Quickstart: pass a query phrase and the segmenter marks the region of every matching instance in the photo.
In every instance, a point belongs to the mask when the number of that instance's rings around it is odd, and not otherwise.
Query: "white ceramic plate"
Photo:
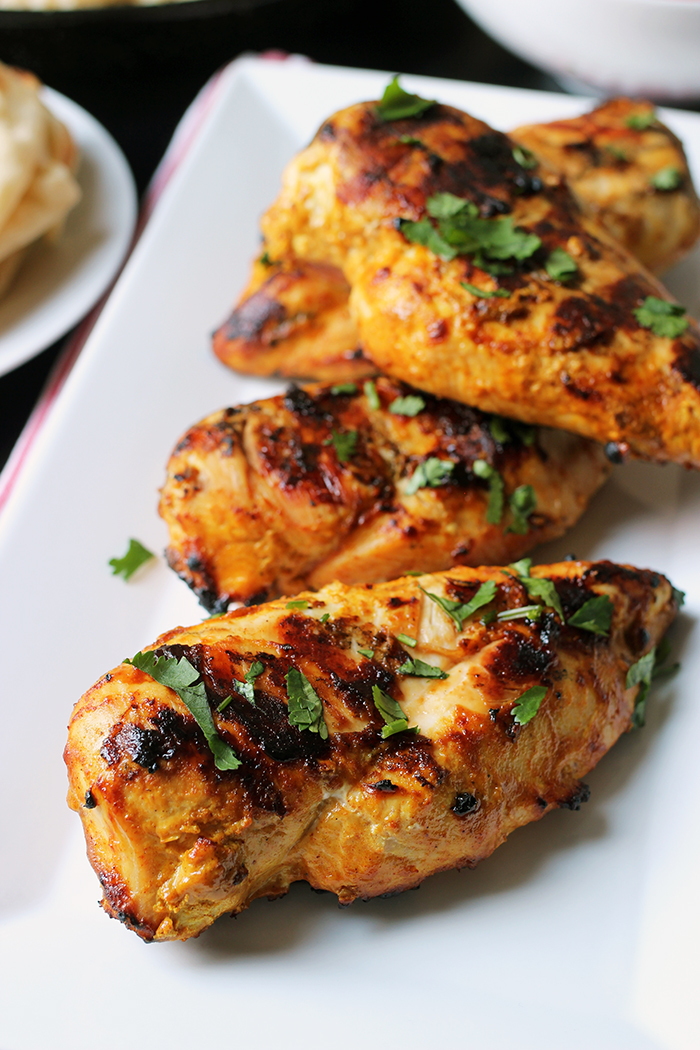
[[[6,296],[0,302],[0,375],[5,374],[51,345],[84,317],[108,287],[121,265],[131,240],[137,215],[136,189],[128,163],[112,137],[93,117],[75,103],[53,90],[45,88],[43,94],[45,103],[68,127],[80,147],[81,159],[77,177],[83,192],[82,199],[69,215],[62,235],[55,244],[42,242],[31,248]]]
[[[192,595],[159,561],[128,585],[110,575],[106,562],[133,536],[158,551],[167,539],[154,507],[169,451],[185,428],[211,410],[280,389],[275,383],[235,376],[212,357],[208,339],[241,288],[258,241],[258,216],[276,193],[283,165],[334,108],[380,94],[387,75],[244,59],[227,70],[195,147],[175,172],[36,444],[0,521],[0,623],[2,714],[0,745],[0,1041],[1,1050],[107,1050],[245,1046],[343,1050],[478,1046],[483,1050],[697,1050],[700,836],[697,820],[700,652],[699,473],[635,463],[619,469],[572,534],[537,555],[541,562],[573,550],[581,557],[609,557],[660,569],[689,594],[674,637],[685,668],[673,682],[655,691],[646,728],[623,739],[589,777],[593,799],[578,813],[559,811],[518,832],[477,870],[433,877],[418,892],[338,910],[333,897],[312,895],[302,884],[276,904],[258,901],[235,922],[220,921],[195,942],[147,946],[97,908],[98,886],[86,862],[78,819],[64,807],[65,775],[61,755],[71,705],[98,676],[165,629],[203,617]],[[572,98],[406,76],[406,87],[463,107],[501,127],[574,113],[586,104]],[[688,145],[697,177],[700,173],[700,117],[671,111],[665,116]],[[672,288],[697,310],[700,262],[696,255],[671,277]]]

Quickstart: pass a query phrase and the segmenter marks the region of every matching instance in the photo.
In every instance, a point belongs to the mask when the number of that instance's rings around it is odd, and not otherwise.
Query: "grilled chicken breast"
[[[656,334],[638,311],[650,303],[673,312],[666,291],[598,225],[583,215],[563,183],[555,175],[525,171],[513,156],[511,140],[458,110],[435,104],[417,118],[383,121],[374,102],[341,111],[325,123],[312,143],[287,168],[280,197],[262,220],[268,254],[273,259],[303,258],[340,267],[351,286],[350,304],[358,324],[361,344],[380,370],[440,396],[450,396],[485,410],[576,432],[654,461],[700,466],[700,331],[686,320],[674,337]]]
[[[170,530],[169,565],[193,588],[209,611],[223,611],[232,600],[250,603],[338,580],[346,583],[377,582],[414,570],[435,571],[456,564],[498,564],[519,558],[538,543],[560,535],[576,521],[610,470],[601,446],[567,433],[523,427],[454,402],[433,397],[384,377],[371,386],[292,388],[286,395],[215,413],[188,431],[172,454],[159,508]]]
[[[608,101],[591,112],[572,119],[518,128],[510,135],[549,170],[563,177],[583,212],[599,222],[626,249],[653,272],[660,273],[678,261],[694,245],[700,232],[700,206],[694,189],[683,148],[676,136],[656,118],[650,104],[619,98]],[[263,375],[281,375],[340,381],[370,374],[376,369],[362,354],[357,327],[349,305],[349,286],[340,269],[295,258],[273,261],[266,251],[254,266],[252,278],[232,315],[214,335],[213,349],[219,358],[237,371]],[[526,164],[533,160],[521,155]]]
[[[351,588],[336,583],[315,594],[307,593],[291,611],[284,599],[162,635],[150,657],[153,675],[135,666],[150,654],[136,656],[107,674],[77,702],[65,754],[70,780],[69,805],[80,813],[88,844],[88,854],[103,887],[103,907],[147,940],[183,939],[200,933],[222,913],[240,911],[257,897],[283,895],[295,879],[336,893],[342,903],[415,887],[427,875],[486,858],[514,828],[537,819],[554,807],[577,808],[588,794],[581,780],[629,726],[642,686],[626,684],[629,669],[657,644],[677,611],[670,583],[655,573],[607,563],[572,562],[534,569],[529,581],[550,580],[568,622],[594,597],[612,612],[609,636],[564,623],[557,612],[536,603],[528,619],[520,618],[533,596],[511,570],[458,568],[444,574]],[[462,621],[462,630],[435,599],[446,599],[453,609],[473,600],[485,584],[492,587],[493,601]],[[161,681],[191,682],[174,690]]]

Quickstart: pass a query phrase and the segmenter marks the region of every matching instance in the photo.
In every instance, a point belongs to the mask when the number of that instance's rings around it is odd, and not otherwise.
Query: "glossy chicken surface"
[[[618,446],[620,454],[700,466],[700,334],[694,323],[675,339],[657,335],[638,320],[635,312],[648,298],[668,300],[666,291],[596,223],[582,215],[573,197],[556,175],[524,170],[513,156],[511,140],[462,112],[436,103],[419,117],[389,122],[382,120],[374,102],[337,112],[286,170],[281,195],[262,220],[267,250],[271,259],[299,257],[340,267],[351,287],[350,304],[358,325],[361,345],[380,370],[428,391],[527,422],[557,427]],[[519,261],[506,254],[486,262],[475,250],[450,259],[408,238],[406,222],[428,222],[428,201],[443,193],[470,204],[481,222],[510,224],[510,237],[537,238],[541,246]],[[576,271],[561,280],[546,270],[555,252],[564,252]]]
[[[447,573],[354,588],[333,584],[289,610],[285,599],[163,635],[154,646],[169,665],[184,658],[201,677],[217,735],[239,757],[239,769],[217,769],[206,740],[180,695],[129,663],[119,665],[82,696],[72,715],[65,755],[70,779],[69,804],[83,820],[89,857],[103,887],[103,908],[147,940],[184,939],[198,934],[223,913],[240,911],[258,897],[282,895],[296,879],[336,893],[342,903],[415,887],[428,875],[454,867],[473,866],[492,852],[510,832],[557,807],[578,808],[589,792],[581,780],[630,725],[640,686],[625,687],[628,669],[657,644],[677,611],[669,581],[652,572],[612,564],[568,562],[532,570],[532,577],[552,580],[567,622],[590,598],[607,596],[613,605],[609,637],[564,623],[552,608],[541,608],[538,619],[512,618],[533,600],[512,570],[457,568]],[[291,723],[291,676],[303,675],[321,711],[314,730]],[[458,627],[430,595],[465,604],[491,580],[494,600]],[[380,708],[387,700],[399,703],[402,719],[391,724]],[[524,694],[539,687],[540,707],[523,714]],[[245,675],[255,674],[253,702],[239,694]],[[445,677],[426,677],[425,663]]]
[[[498,564],[519,558],[538,543],[559,536],[577,520],[610,471],[601,446],[562,431],[525,428],[452,401],[433,397],[381,376],[365,393],[364,385],[294,387],[285,395],[216,413],[189,430],[171,457],[159,507],[170,531],[168,563],[193,588],[209,611],[224,611],[231,600],[250,603],[338,580],[346,583],[377,582],[414,570],[435,571],[456,564]],[[517,521],[509,504],[531,486],[532,502],[530,517]],[[493,486],[504,486],[501,512],[490,511]],[[483,477],[493,470],[498,478]]]
[[[533,154],[533,159],[564,179],[583,212],[601,224],[621,245],[653,272],[662,273],[686,254],[700,235],[700,209],[681,142],[658,120],[649,104],[621,98],[609,101],[582,117],[517,128],[510,137]],[[316,266],[300,259],[273,261],[266,252],[254,267],[252,277],[231,317],[215,333],[213,351],[229,366],[244,373],[341,380],[374,372],[374,366],[361,356],[359,333],[348,302],[349,287],[340,269]],[[652,181],[663,171],[679,173],[674,189],[658,189]]]

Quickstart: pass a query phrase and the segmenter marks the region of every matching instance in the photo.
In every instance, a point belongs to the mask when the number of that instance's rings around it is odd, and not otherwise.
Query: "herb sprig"
[[[385,89],[381,100],[377,106],[377,110],[384,121],[393,121],[418,116],[434,105],[436,101],[424,99],[417,95],[406,92],[398,83],[398,75],[395,75]]]
[[[112,567],[112,571],[113,575],[121,575],[126,581],[144,564],[156,556],[137,540],[131,537],[129,541],[129,546],[125,554],[120,558],[115,557],[109,560],[108,564]]]
[[[451,476],[455,466],[455,462],[448,460],[441,460],[435,457],[430,457],[417,466],[413,474],[408,480],[405,489],[406,495],[413,495],[420,489],[428,487],[435,488],[444,484]]]
[[[400,732],[408,730],[408,718],[399,703],[377,686],[372,685],[372,694],[375,707],[383,719],[385,723],[381,733],[383,740]],[[418,727],[412,727],[410,731],[415,733],[419,732]]]
[[[488,580],[482,584],[469,602],[463,603],[446,598],[428,591],[418,584],[419,589],[434,602],[441,607],[446,614],[452,619],[460,632],[462,631],[464,622],[480,608],[490,603],[496,595],[497,586],[494,580]]]
[[[328,736],[328,731],[324,717],[322,701],[305,675],[296,668],[292,667],[287,673],[286,680],[288,703],[288,720],[291,725],[318,734],[321,739],[326,740]]]
[[[657,336],[669,338],[675,338],[681,335],[687,330],[689,323],[685,315],[685,308],[679,304],[675,304],[653,296],[647,296],[641,306],[633,310],[634,315],[641,327],[649,329]]]

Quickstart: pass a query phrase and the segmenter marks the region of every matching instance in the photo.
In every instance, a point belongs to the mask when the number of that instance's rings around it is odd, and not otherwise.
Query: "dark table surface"
[[[37,31],[37,15],[0,26],[0,59],[33,69],[46,83],[78,102],[103,123],[124,150],[142,195],[181,115],[201,87],[217,68],[243,51],[279,50],[304,54],[317,62],[437,76],[530,88],[561,90],[553,80],[509,53],[480,31],[452,0],[227,0],[203,0],[202,17],[163,22],[162,12],[103,18],[97,13],[43,26]],[[6,461],[50,373],[63,344],[63,340],[0,379],[0,467]]]

